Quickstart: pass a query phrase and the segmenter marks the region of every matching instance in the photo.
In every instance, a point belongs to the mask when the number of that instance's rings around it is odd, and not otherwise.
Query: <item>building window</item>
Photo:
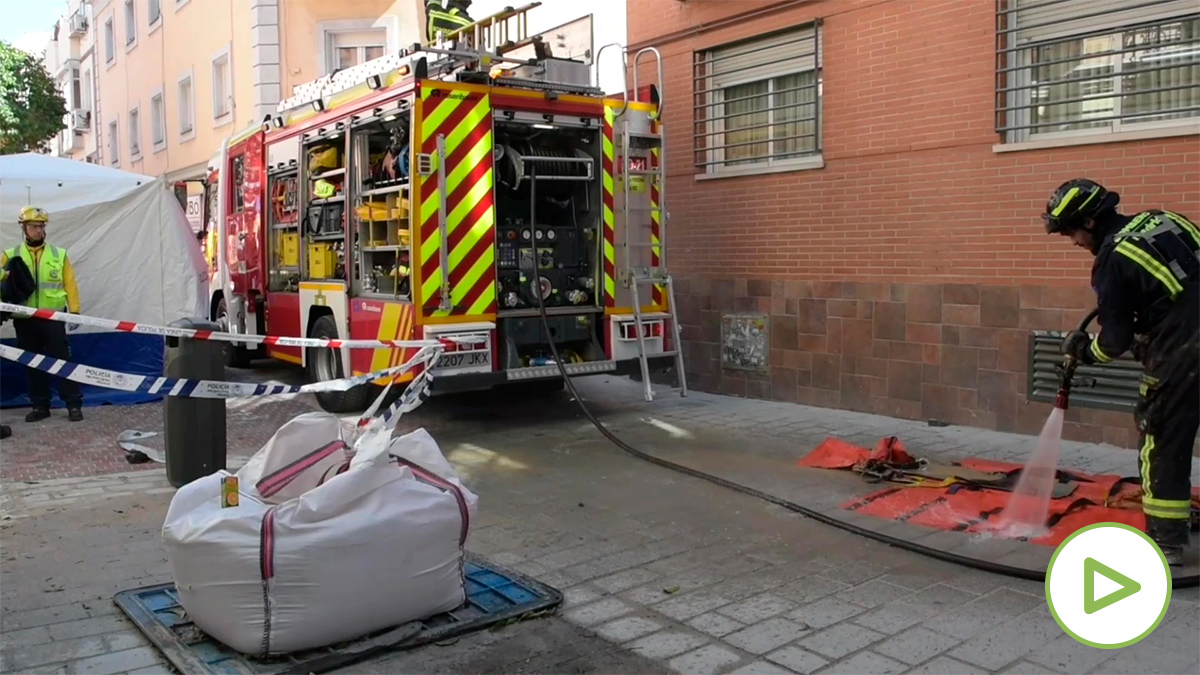
[[[181,136],[186,136],[194,132],[194,113],[195,109],[194,94],[191,75],[187,75],[179,80],[178,87],[179,122]]]
[[[134,0],[125,0],[124,4],[125,16],[125,43],[127,47],[135,45],[137,37],[135,9],[135,5]]]
[[[116,57],[116,52],[115,43],[116,39],[115,35],[114,18],[110,15],[105,21],[104,31],[105,47],[105,57],[106,63],[110,64],[114,62]]]
[[[152,27],[160,21],[161,17],[161,0],[147,0],[148,8],[148,25]]]
[[[212,60],[212,81],[213,119],[218,120],[230,114],[232,110],[232,90],[230,60],[229,51],[227,47]]]
[[[155,151],[160,150],[165,147],[166,141],[166,115],[163,94],[160,92],[151,97],[152,127],[152,139]]]
[[[387,36],[386,29],[373,29],[337,31],[326,31],[326,64],[326,74],[352,67],[384,55],[386,48]]]
[[[141,155],[140,142],[140,118],[139,109],[135,107],[129,113],[128,123],[131,161],[135,161]]]
[[[119,154],[118,120],[114,119],[108,124],[108,140],[107,147],[110,165],[118,167],[120,163]]]
[[[71,73],[71,94],[70,107],[78,109],[83,108],[82,102],[83,98],[82,91],[82,84],[79,68],[72,68]]]
[[[1200,115],[1200,13],[1194,0],[1165,0],[1131,3],[1111,0],[998,0],[997,130],[1006,143],[1041,140],[1193,124]]]
[[[820,49],[820,23],[811,24],[747,41],[700,52],[695,55],[696,99],[697,112],[694,143],[695,164],[703,173],[720,174],[744,169],[802,168],[821,152],[820,116],[822,84]]]
[[[92,108],[93,82],[92,70],[87,70],[83,72],[83,81],[81,95],[81,105],[82,109],[90,111]]]

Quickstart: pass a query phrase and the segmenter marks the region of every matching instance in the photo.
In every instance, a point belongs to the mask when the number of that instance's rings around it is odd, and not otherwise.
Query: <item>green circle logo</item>
[[[1100,649],[1116,649],[1137,643],[1155,630],[1162,620],[1169,606],[1172,592],[1172,580],[1169,566],[1159,547],[1142,531],[1123,523],[1105,522],[1084,527],[1070,535],[1056,550],[1047,569],[1045,588],[1048,606],[1055,620],[1066,633],[1083,644]]]

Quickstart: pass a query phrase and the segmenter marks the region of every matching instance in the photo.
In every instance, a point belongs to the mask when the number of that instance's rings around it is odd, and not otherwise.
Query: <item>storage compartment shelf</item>
[[[309,176],[309,180],[314,181],[324,178],[329,178],[343,176],[346,174],[346,168],[333,169]]]
[[[382,187],[367,189],[359,193],[359,196],[364,198],[390,194],[401,192],[405,190],[409,187],[410,183],[405,182],[399,184]]]
[[[345,232],[342,233],[330,234],[308,237],[312,241],[340,241],[345,239]]]

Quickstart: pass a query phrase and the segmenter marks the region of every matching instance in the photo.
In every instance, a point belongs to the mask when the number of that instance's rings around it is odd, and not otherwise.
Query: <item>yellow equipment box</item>
[[[299,233],[290,232],[284,233],[280,236],[280,255],[282,267],[299,267]]]
[[[308,245],[308,263],[309,277],[313,279],[325,279],[333,276],[336,268],[337,257],[332,244],[328,243],[317,243]]]

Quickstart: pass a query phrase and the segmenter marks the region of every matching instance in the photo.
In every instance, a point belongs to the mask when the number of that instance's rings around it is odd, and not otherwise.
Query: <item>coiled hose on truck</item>
[[[574,386],[552,338],[545,306],[540,293],[535,293],[542,325],[555,362],[567,388],[582,412],[601,434],[620,449],[636,458],[681,474],[691,476],[781,507],[827,525],[908,551],[971,568],[1012,577],[1044,582],[1046,577],[1045,572],[971,558],[866,529],[831,517],[788,500],[700,471],[651,455],[631,445],[607,429],[588,408]],[[1186,588],[1200,585],[1200,574],[1173,579],[1173,588]],[[1079,330],[1084,330],[1096,314],[1092,312],[1084,321]],[[530,185],[536,185],[536,179]]]

